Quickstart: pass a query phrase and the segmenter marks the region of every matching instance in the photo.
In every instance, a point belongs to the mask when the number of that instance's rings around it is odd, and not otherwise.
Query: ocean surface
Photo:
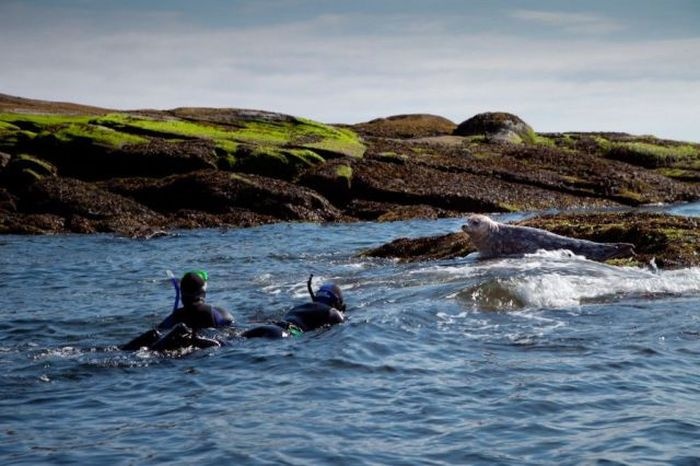
[[[625,464],[700,465],[700,268],[666,271],[608,266],[558,252],[539,253],[520,259],[477,261],[475,255],[437,262],[406,264],[357,256],[362,251],[400,237],[414,237],[457,231],[463,221],[452,220],[330,225],[280,224],[247,229],[185,231],[146,241],[106,235],[2,236],[0,245],[0,465],[49,464],[443,465],[470,464],[537,465]],[[239,329],[280,317],[289,307],[307,301],[306,280],[313,272],[315,286],[331,279],[344,289],[348,310],[346,323],[286,340],[243,340],[231,335],[227,346],[176,355],[119,351],[116,346],[147,330],[171,312],[174,294],[166,271],[180,275],[191,268],[205,268],[210,274],[208,301],[231,310]],[[677,215],[700,216],[700,203],[664,208]]]

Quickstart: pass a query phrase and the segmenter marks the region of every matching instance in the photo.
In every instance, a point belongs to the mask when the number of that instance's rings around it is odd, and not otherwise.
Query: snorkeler
[[[206,271],[200,270],[193,270],[185,274],[178,284],[176,278],[172,278],[176,291],[176,299],[173,312],[160,323],[156,328],[142,334],[120,348],[124,350],[135,350],[145,346],[154,351],[161,351],[179,349],[189,346],[203,347],[220,346],[221,344],[216,340],[197,335],[198,331],[205,328],[218,328],[232,326],[233,318],[228,311],[205,303],[208,275]],[[160,331],[172,329],[172,331],[163,336]],[[177,307],[181,298],[182,307]]]
[[[312,302],[299,305],[289,310],[280,321],[262,325],[244,331],[241,336],[247,338],[263,337],[268,338],[281,338],[300,335],[304,332],[340,323],[345,320],[344,315],[346,308],[340,288],[335,283],[324,283],[315,294],[311,288],[312,274],[308,280],[307,285]]]

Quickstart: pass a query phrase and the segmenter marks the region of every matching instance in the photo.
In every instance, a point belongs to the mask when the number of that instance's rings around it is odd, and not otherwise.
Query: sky
[[[123,110],[145,108],[167,109],[182,106],[247,108],[279,112],[330,123],[356,123],[399,114],[426,113],[442,116],[459,123],[481,112],[502,111],[517,114],[539,132],[580,131],[618,131],[700,143],[700,0],[194,0],[0,0],[0,93],[39,99],[74,102]]]

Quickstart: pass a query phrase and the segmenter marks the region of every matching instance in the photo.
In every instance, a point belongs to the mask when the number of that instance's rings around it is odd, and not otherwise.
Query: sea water
[[[448,260],[409,264],[361,257],[360,252],[399,237],[414,237],[457,231],[461,220],[326,225],[279,224],[246,229],[184,231],[145,242],[108,235],[3,236],[0,244],[0,464],[331,464],[364,465],[407,464],[451,465],[458,464],[700,464],[700,268],[663,271],[602,265],[561,251],[534,254],[518,259],[479,261],[474,255]],[[289,307],[307,301],[306,280],[313,273],[315,286],[332,279],[342,287],[348,306],[346,323],[286,340],[241,340],[230,334],[228,346],[176,355],[120,351],[115,347],[155,325],[170,312],[174,296],[167,270],[180,274],[195,267],[209,271],[208,301],[231,310],[238,329],[280,318]],[[700,215],[699,204],[666,209],[678,215]]]

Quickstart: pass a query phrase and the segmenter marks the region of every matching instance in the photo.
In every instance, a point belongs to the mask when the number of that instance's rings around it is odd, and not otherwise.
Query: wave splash
[[[648,269],[628,267],[618,267],[591,261],[566,251],[540,251],[522,258],[494,260],[482,263],[472,262],[460,267],[449,267],[445,272],[451,275],[451,280],[466,280],[468,286],[459,289],[451,296],[473,308],[487,311],[577,307],[583,304],[611,302],[627,299],[658,299],[663,297],[693,295],[700,295],[700,268],[659,271],[652,267]]]

